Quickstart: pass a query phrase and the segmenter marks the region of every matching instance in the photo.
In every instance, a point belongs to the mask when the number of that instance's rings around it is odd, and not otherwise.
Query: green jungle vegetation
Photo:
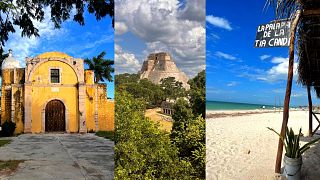
[[[115,136],[115,179],[205,179],[205,85],[205,71],[202,71],[195,77],[188,82],[190,85],[190,90],[186,91],[180,82],[176,82],[174,78],[169,78],[163,79],[160,85],[156,85],[146,79],[139,80],[139,75],[135,74],[126,74],[116,75],[115,79],[116,89],[115,127],[116,131]],[[159,129],[159,125],[152,122],[144,115],[147,108],[160,107],[161,102],[167,98],[173,99],[177,102],[172,106],[175,112],[173,116],[173,127],[171,132],[166,132]],[[189,101],[185,100],[186,97]]]

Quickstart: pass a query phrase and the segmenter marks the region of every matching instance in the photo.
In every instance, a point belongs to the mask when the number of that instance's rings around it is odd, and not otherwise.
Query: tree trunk
[[[307,89],[308,96],[309,112],[309,133],[308,131],[309,137],[313,136],[312,120],[312,100],[310,87],[308,84]]]
[[[300,19],[301,11],[297,11],[291,27],[291,35],[289,53],[289,57],[288,76],[286,90],[285,98],[284,100],[283,119],[280,136],[281,135],[284,139],[286,130],[289,117],[289,108],[290,100],[292,85],[293,74],[294,58],[294,56],[295,34],[296,30],[299,19]],[[278,148],[278,150],[276,159],[275,172],[280,174],[282,156],[283,150],[283,143],[279,137]]]

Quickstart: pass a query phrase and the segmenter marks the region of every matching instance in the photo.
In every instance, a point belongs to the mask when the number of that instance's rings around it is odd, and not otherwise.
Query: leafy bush
[[[115,179],[205,179],[205,156],[206,152],[205,139],[205,73],[203,70],[193,79],[189,81],[190,88],[188,96],[182,87],[183,86],[171,78],[163,79],[160,86],[154,84],[146,79],[140,80],[136,74],[130,75],[131,74],[116,75],[116,102],[115,123],[116,127],[115,140]],[[178,100],[174,106],[173,123],[172,130],[170,134],[159,129],[159,125],[155,124],[144,116],[146,107],[160,106],[161,102],[167,98]],[[176,97],[188,97],[189,102],[182,98]]]
[[[1,136],[6,137],[12,136],[14,133],[16,126],[16,124],[15,123],[10,121],[6,121],[6,122],[2,124]]]
[[[196,115],[201,114],[204,119],[205,117],[205,111],[206,113],[205,106],[206,106],[205,99],[206,91],[205,87],[206,87],[205,83],[206,81],[206,77],[205,70],[204,70],[199,73],[193,79],[189,80],[190,89],[189,92],[190,99],[189,99],[193,113]]]
[[[121,74],[115,76],[116,92],[125,91],[132,95],[134,98],[143,100],[148,108],[160,107],[162,101],[165,99],[163,89],[158,85],[157,85],[146,79],[143,79],[139,80],[139,76],[136,74]]]
[[[180,158],[191,163],[193,170],[192,169],[193,176],[198,178],[205,179],[205,156],[206,152],[205,139],[205,120],[200,116],[202,115],[197,116],[193,115],[192,110],[189,106],[189,104],[184,100],[179,99],[174,107],[175,114],[173,116],[174,121],[172,131],[170,136],[174,144],[178,149]]]
[[[116,105],[115,122],[116,126],[115,141],[115,179],[193,179],[190,175],[191,170],[191,165],[188,161],[180,160],[178,156],[178,149],[170,142],[169,134],[163,131],[159,130],[158,125],[152,122],[144,116],[145,108],[145,103],[134,98],[126,92],[116,92]]]

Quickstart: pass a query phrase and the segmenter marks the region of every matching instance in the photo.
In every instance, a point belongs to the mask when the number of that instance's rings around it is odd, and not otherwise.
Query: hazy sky
[[[257,27],[274,19],[273,10],[263,11],[265,1],[258,1],[254,0],[244,1],[225,0],[212,3],[207,2],[207,14],[206,18],[207,38],[207,100],[211,100],[252,103],[267,104],[273,105],[275,102],[283,104],[283,101],[286,85],[288,62],[288,48],[254,48],[254,43]],[[296,73],[297,63],[295,63],[295,79],[293,83],[292,100],[292,105],[307,105],[307,95],[306,90],[296,83],[297,78]]]
[[[85,14],[85,25],[81,26],[77,23],[71,20],[63,23],[61,29],[54,29],[54,25],[50,20],[50,8],[45,8],[45,19],[42,23],[35,22],[36,27],[39,29],[40,37],[38,38],[33,37],[31,38],[22,38],[20,35],[21,31],[17,27],[17,33],[10,35],[9,40],[6,44],[5,49],[6,53],[10,49],[12,49],[15,58],[19,60],[22,67],[25,67],[25,57],[34,57],[42,53],[50,51],[58,51],[63,52],[73,57],[85,59],[86,58],[91,58],[98,55],[103,51],[107,52],[106,58],[110,59],[114,59],[114,31],[111,24],[111,19],[107,17],[100,21],[96,21],[94,15]],[[108,89],[108,97],[114,98],[114,82],[110,83],[107,83]]]
[[[115,0],[115,14],[116,18],[115,29],[115,44],[116,74],[125,73],[137,73],[141,68],[143,61],[146,60],[148,54],[161,51],[166,51],[171,54],[178,67],[190,77],[192,77],[205,68],[205,0],[196,1],[192,0],[179,1],[177,0],[142,0],[138,1],[126,0]]]

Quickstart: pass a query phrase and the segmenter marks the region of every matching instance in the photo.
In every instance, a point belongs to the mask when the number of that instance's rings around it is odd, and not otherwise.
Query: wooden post
[[[295,15],[291,28],[291,34],[289,52],[289,57],[288,76],[287,81],[286,92],[284,101],[283,118],[282,126],[280,135],[283,137],[285,136],[285,132],[286,130],[289,117],[289,108],[290,100],[292,85],[293,74],[294,58],[294,52],[295,38],[295,34],[299,19],[300,19],[301,12],[302,11],[298,10]],[[277,156],[276,159],[275,171],[276,173],[280,173],[282,157],[283,149],[283,143],[279,137]]]
[[[311,92],[309,84],[307,87],[308,98],[309,110],[309,132],[308,130],[309,137],[313,136],[312,120],[312,111],[313,111],[312,107],[312,103]]]

